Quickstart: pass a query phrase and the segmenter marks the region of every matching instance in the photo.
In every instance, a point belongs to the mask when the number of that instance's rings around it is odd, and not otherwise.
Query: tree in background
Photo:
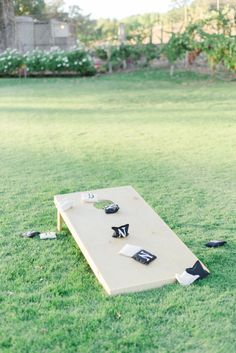
[[[147,13],[147,14],[136,16],[132,16],[124,20],[125,26],[126,24],[127,39],[132,42],[136,43],[140,43],[144,42],[152,44],[153,40],[153,30],[155,25],[159,22],[160,16],[158,13]]]
[[[194,23],[189,24],[183,33],[173,33],[169,41],[165,46],[163,50],[171,65],[171,75],[173,73],[175,62],[179,59],[183,58],[186,53],[204,53],[208,60],[212,71],[212,75],[215,75],[218,66],[223,65],[228,69],[232,71],[236,71],[236,36],[232,34],[232,28],[235,23],[235,19],[231,17],[231,13],[226,8],[225,10],[211,11],[209,18],[199,20]]]
[[[0,51],[2,51],[6,49],[7,48],[14,48],[15,38],[15,32],[14,13],[14,9],[13,2],[10,0],[1,0],[0,3]]]
[[[92,20],[89,15],[82,15],[82,11],[80,7],[77,5],[76,5],[69,7],[68,18],[68,19],[71,23],[72,22],[76,29],[77,36],[80,42],[81,42],[89,46],[91,42],[95,42],[98,38],[97,37],[96,24],[96,20]]]
[[[189,7],[190,12],[194,15],[194,20],[199,20],[197,19],[208,17],[209,13],[212,11],[221,11],[228,8],[229,9],[236,9],[236,0],[196,0],[192,1]]]
[[[64,0],[47,0],[46,3],[45,9],[46,17],[49,18],[56,18],[61,20],[65,20],[68,18],[68,14],[63,11],[63,8],[65,4]]]
[[[15,12],[16,15],[20,16],[22,15],[31,16],[35,18],[42,19],[47,19],[56,18],[60,20],[67,20],[68,18],[68,13],[64,11],[65,1],[63,0],[13,0]]]
[[[95,29],[98,41],[99,40],[101,40],[105,42],[111,42],[117,41],[118,37],[118,26],[119,22],[115,19],[100,19],[96,21],[96,25]]]
[[[14,7],[14,11],[16,16],[21,16],[23,15],[32,16],[36,18],[40,18],[44,16],[45,12],[45,1],[43,0],[13,0]]]
[[[192,0],[172,0],[171,2],[173,7],[179,9],[181,12],[182,10],[182,15],[184,26],[187,26],[189,18],[189,5],[191,4]]]

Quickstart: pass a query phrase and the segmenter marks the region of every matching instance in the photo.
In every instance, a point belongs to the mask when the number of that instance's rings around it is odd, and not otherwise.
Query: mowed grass
[[[235,305],[236,155],[236,83],[213,82],[206,77],[179,72],[172,80],[165,71],[141,71],[141,72],[82,79],[0,79],[0,243],[0,323],[0,353],[95,353],[111,352],[210,353],[235,352]],[[56,227],[56,212],[53,202],[54,194],[131,184],[211,271],[211,275],[187,288],[175,284],[144,292],[108,297],[100,286],[65,226],[55,242],[20,238],[19,233],[30,229],[55,231]],[[227,245],[217,249],[208,249],[203,244],[212,239],[227,239]]]

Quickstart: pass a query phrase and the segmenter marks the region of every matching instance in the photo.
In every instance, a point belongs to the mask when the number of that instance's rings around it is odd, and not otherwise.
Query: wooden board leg
[[[62,228],[63,219],[59,211],[57,211],[57,229],[59,232],[63,229]]]

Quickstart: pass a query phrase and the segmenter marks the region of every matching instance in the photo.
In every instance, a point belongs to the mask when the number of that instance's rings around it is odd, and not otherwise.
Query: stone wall
[[[34,48],[34,22],[32,18],[27,16],[21,16],[15,18],[16,38],[15,36],[16,44],[16,48],[21,52],[32,51]]]
[[[45,21],[37,21],[32,18],[28,16],[20,16],[15,18],[15,25],[16,29],[15,44],[16,49],[22,52],[32,51],[32,50],[37,48],[41,50],[50,50],[50,48],[56,46],[62,49],[68,49],[74,45],[76,45],[76,37],[69,25],[69,24],[55,20]]]
[[[54,41],[52,35],[51,24],[49,23],[37,22],[39,23],[35,23],[34,28],[34,44],[35,48],[39,48],[41,50],[50,50],[50,48],[54,46]]]

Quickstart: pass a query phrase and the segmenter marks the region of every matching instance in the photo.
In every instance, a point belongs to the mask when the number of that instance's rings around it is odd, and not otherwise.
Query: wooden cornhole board
[[[181,274],[187,267],[191,267],[198,259],[145,201],[130,185],[124,187],[110,188],[90,191],[97,195],[100,200],[110,200],[119,205],[120,209],[116,214],[105,214],[104,210],[95,208],[94,204],[85,202],[81,200],[81,192],[59,195],[55,195],[54,200],[58,212],[58,230],[61,229],[62,221],[64,221],[74,238],[94,273],[109,295],[114,295],[122,293],[145,290],[162,286],[166,284],[175,282],[175,273]],[[144,265],[131,258],[118,254],[118,253],[125,244],[137,245],[157,256],[157,259],[152,262],[148,265]],[[113,233],[112,226],[119,226],[129,223],[129,236],[125,238],[112,238]],[[60,204],[67,201],[73,202],[73,208],[63,212]]]

